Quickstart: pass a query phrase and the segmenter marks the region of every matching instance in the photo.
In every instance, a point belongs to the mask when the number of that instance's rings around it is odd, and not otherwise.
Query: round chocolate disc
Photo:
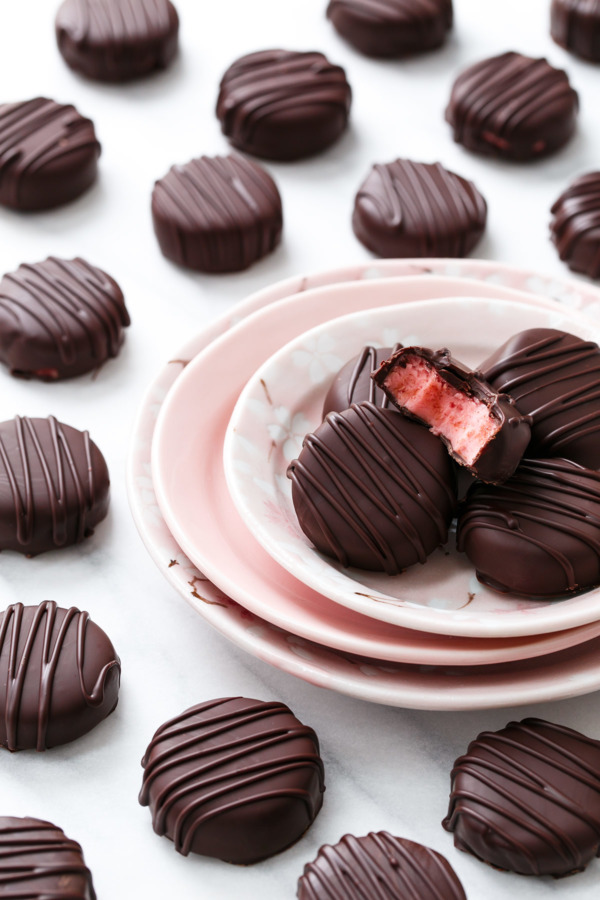
[[[109,476],[105,460],[97,446],[90,440],[88,432],[81,432],[50,417],[46,419],[18,417],[0,424],[0,550],[14,550],[30,556],[76,543],[91,535],[95,526],[106,516],[109,502]]]
[[[401,57],[437,48],[444,42],[447,31],[452,27],[453,15],[452,0],[374,0],[330,0],[327,10],[327,15],[340,35],[365,55],[376,57]]]
[[[600,61],[600,0],[552,0],[551,9],[551,35],[555,42],[579,57],[596,62]]]
[[[179,19],[175,8],[169,0],[64,0],[57,13],[55,22],[56,36],[59,49],[66,62],[72,69],[89,78],[109,82],[124,82],[167,67],[176,54],[178,46]]]
[[[121,289],[115,281],[104,272],[81,259],[65,260],[52,257],[33,265],[23,264],[15,272],[5,275],[0,283],[0,361],[7,365],[13,375],[53,380],[76,376],[96,369],[109,358],[117,355],[123,341],[123,328],[131,324]]]
[[[299,159],[322,151],[338,139],[347,126],[351,102],[351,90],[342,67],[331,64],[322,53],[268,50],[243,56],[232,64],[222,78],[216,111],[223,132],[233,146],[258,157],[286,161]]]
[[[361,243],[378,256],[386,258],[405,257],[464,257],[473,249],[484,232],[487,214],[486,202],[473,183],[447,170],[440,164],[427,164],[398,159],[392,163],[374,166],[356,195],[352,223],[354,232]]]
[[[0,105],[0,204],[23,211],[32,211],[52,208],[72,200],[84,192],[96,180],[100,149],[91,120],[81,116],[73,106],[56,104],[53,100],[38,98],[30,101]]]
[[[236,697],[209,701],[188,709],[162,726],[155,734],[142,761],[144,772],[140,803],[150,807],[155,833],[171,838],[178,852],[187,855],[191,852],[240,864],[250,864],[274,855],[296,841],[311,824],[321,808],[324,785],[318,739],[313,729],[303,725],[284,704]]]
[[[10,605],[0,616],[0,745],[12,751],[27,749],[43,750],[72,741],[91,730],[111,713],[117,705],[120,679],[120,661],[107,635],[91,621],[88,614],[75,608],[62,609],[49,600],[37,606]]]
[[[459,75],[454,84],[445,117],[452,127],[455,140],[474,152],[520,161],[538,158],[556,151],[570,139],[575,130],[578,108],[578,96],[571,86],[565,72],[554,68],[543,58],[533,59],[514,52],[508,52],[474,64]]]
[[[379,348],[369,345],[365,346],[360,353],[341,368],[327,392],[323,406],[323,419],[331,412],[340,412],[354,404],[368,401],[382,407],[389,407],[389,401],[382,389],[377,386],[371,376],[387,358],[400,348],[401,344],[397,344],[393,347]]]
[[[152,197],[152,213],[155,232],[163,255],[174,262],[195,270],[210,273],[234,272],[245,269],[272,251],[280,242],[283,222],[281,199],[274,181],[262,167],[238,155],[224,157],[201,157],[186,164],[173,166],[163,178],[156,182]]]
[[[566,262],[572,270],[586,275],[592,278],[600,278],[600,171],[585,174],[576,179],[552,206],[551,238],[558,250],[560,259]]]

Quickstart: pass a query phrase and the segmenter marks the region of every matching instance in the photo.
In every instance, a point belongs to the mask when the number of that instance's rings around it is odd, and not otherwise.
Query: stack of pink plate
[[[256,656],[311,683],[379,703],[426,709],[469,709],[495,707],[569,697],[600,689],[600,588],[554,603],[525,601],[493,593],[478,583],[469,562],[450,547],[396,578],[340,568],[317,554],[296,526],[284,469],[299,449],[304,434],[319,424],[321,402],[334,372],[366,343],[389,345],[398,342],[448,347],[467,364],[476,365],[511,334],[533,326],[560,328],[600,342],[600,291],[584,283],[552,280],[493,262],[470,260],[389,260],[287,281],[253,295],[189,342],[167,363],[150,388],[140,411],[129,461],[128,486],[134,518],[150,554],[168,580],[215,629]]]

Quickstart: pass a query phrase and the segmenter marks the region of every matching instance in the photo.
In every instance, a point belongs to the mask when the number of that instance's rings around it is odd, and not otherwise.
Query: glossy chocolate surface
[[[402,57],[437,48],[444,42],[447,31],[452,27],[453,17],[452,0],[330,0],[327,10],[327,15],[340,35],[365,55],[376,57]]]
[[[239,59],[231,65],[222,78],[216,111],[222,130],[232,145],[243,151],[262,158],[285,161],[300,159],[322,151],[339,138],[347,125],[351,102],[351,90],[341,66],[332,65],[322,53],[289,51],[277,49],[253,53]]]
[[[384,392],[376,385],[371,376],[381,363],[402,346],[397,344],[393,347],[378,348],[367,344],[359,354],[343,366],[336,376],[327,393],[323,407],[323,419],[330,412],[341,412],[353,404],[368,401],[384,408],[389,407],[389,401]]]
[[[64,609],[49,600],[35,606],[24,606],[20,603],[13,604],[0,614],[0,745],[11,751],[33,749],[40,751],[69,742],[88,732],[111,713],[117,705],[120,679],[120,661],[109,638],[89,617],[88,613],[74,608]]]
[[[186,164],[173,166],[165,177],[156,182],[152,197],[152,213],[155,233],[164,256],[183,266],[208,273],[241,271],[272,251],[280,242],[283,222],[281,199],[274,181],[262,167],[238,155],[225,157],[201,157]]]
[[[369,403],[360,403],[340,413],[331,413],[314,433],[306,436],[299,458],[289,465],[288,476],[292,482],[292,498],[300,527],[317,549],[346,567],[351,566],[395,575],[416,562],[423,563],[434,549],[446,541],[455,506],[454,474],[451,461],[441,441],[422,426],[388,409],[381,409]]]
[[[250,864],[274,855],[296,841],[311,824],[321,808],[324,783],[323,765],[319,753],[319,742],[313,729],[303,725],[284,704],[234,697],[209,701],[190,708],[157,730],[142,761],[144,772],[140,803],[151,808],[154,832],[171,838],[177,851],[186,856],[191,852],[240,864]]]
[[[551,9],[551,35],[555,42],[576,55],[588,60],[596,62],[600,61],[600,0],[552,0]]]
[[[486,482],[496,483],[506,480],[516,469],[529,443],[531,434],[529,418],[517,409],[511,397],[494,389],[481,376],[454,359],[446,348],[436,351],[426,348],[411,347],[400,349],[388,360],[383,363],[373,377],[376,382],[386,393],[392,403],[400,408],[403,413],[417,419],[425,425],[431,424],[428,420],[415,416],[399,403],[393,391],[389,389],[388,382],[396,370],[402,369],[415,360],[422,360],[428,368],[432,369],[440,379],[456,391],[486,408],[490,419],[499,426],[497,432],[483,447],[473,462],[469,463],[444,436],[440,435],[452,457],[461,465],[466,466],[473,475]]]
[[[0,205],[24,211],[45,210],[73,200],[91,186],[97,175],[97,165],[100,149],[91,120],[81,116],[73,106],[56,104],[53,100],[37,98],[26,102],[0,105]]]
[[[60,828],[46,821],[32,818],[20,818],[5,816],[0,818],[0,896],[9,900],[79,900],[96,900],[91,873],[84,861],[81,846],[76,842],[68,838]]]
[[[477,485],[471,488],[459,511],[457,534],[458,549],[465,552],[475,567],[480,581],[496,590],[534,597],[559,597],[600,584],[600,474],[563,459],[525,459],[509,481],[497,486]]]
[[[510,393],[521,412],[531,417],[532,440],[527,452],[528,456],[565,457],[593,469],[600,469],[600,349],[596,343],[583,340],[575,335],[552,329],[531,329],[519,333],[511,338],[481,364],[480,370],[484,378],[497,390]]]
[[[554,68],[544,59],[533,59],[514,52],[508,52],[499,56],[487,59],[473,65],[461,73],[455,81],[446,113],[446,119],[452,127],[455,140],[474,152],[520,161],[535,159],[556,151],[568,141],[575,130],[578,108],[578,95],[571,87],[566,72]]]
[[[64,0],[57,13],[55,22],[56,38],[60,52],[70,67],[88,78],[109,82],[124,82],[167,67],[177,52],[179,21],[175,6],[167,0]]]
[[[109,476],[105,460],[97,446],[91,441],[88,432],[81,432],[50,417],[46,419],[18,417],[0,424],[0,550],[15,550],[29,556],[78,543],[93,533],[94,527],[107,515],[109,500]]]
[[[15,272],[5,275],[0,283],[0,361],[7,365],[13,375],[51,380],[71,377],[94,370],[109,358],[117,355],[123,341],[123,330],[130,322],[121,289],[115,281],[104,272],[81,259],[65,260],[52,257],[33,265],[23,264]]]
[[[473,183],[447,170],[439,164],[426,164],[399,159],[390,164],[374,166],[356,195],[352,222],[354,233],[367,248],[380,257],[464,257],[476,246],[485,229],[487,214],[486,202]]]
[[[594,278],[600,278],[600,172],[596,171],[581,176],[571,183],[552,206],[551,237],[559,253],[560,259],[566,262],[572,270]]]
[[[568,728],[538,719],[525,719],[521,722],[511,722],[501,731],[482,733],[470,744],[466,754],[457,759],[452,772],[452,786],[448,815],[442,825],[454,833],[455,846],[496,867],[527,875],[551,875],[559,877],[581,871],[600,851],[600,742]]]
[[[298,883],[297,900],[418,900],[466,900],[465,893],[453,869],[442,855],[424,845],[392,835],[384,831],[357,838],[347,834],[334,846],[324,845],[320,850],[315,860],[306,865]]]

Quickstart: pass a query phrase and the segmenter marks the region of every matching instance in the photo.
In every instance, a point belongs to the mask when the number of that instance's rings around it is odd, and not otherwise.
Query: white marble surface
[[[335,843],[344,833],[386,829],[444,852],[459,874],[470,898],[596,898],[600,879],[600,860],[584,873],[563,881],[526,879],[497,872],[455,850],[439,822],[445,814],[451,764],[480,730],[501,728],[510,718],[537,714],[600,737],[597,695],[526,708],[442,714],[380,707],[316,689],[245,654],[218,635],[170,589],[145,552],[129,515],[125,487],[125,463],[134,414],[153,375],[190,335],[252,291],[280,278],[369,258],[348,225],[353,195],[372,163],[402,156],[442,163],[475,181],[490,203],[488,232],[475,254],[535,269],[546,275],[567,275],[547,237],[549,206],[574,175],[599,166],[600,128],[597,117],[600,69],[567,56],[548,36],[548,0],[505,0],[501,3],[455,0],[456,28],[444,50],[406,63],[383,63],[362,58],[340,40],[324,17],[325,0],[224,0],[211,4],[180,0],[182,53],[170,72],[124,88],[83,82],[65,67],[53,43],[54,0],[2,3],[1,101],[45,95],[74,105],[94,119],[103,148],[100,182],[83,198],[56,212],[24,216],[0,210],[0,271],[54,255],[81,255],[109,271],[125,289],[133,322],[122,355],[94,377],[56,385],[17,382],[0,370],[0,417],[50,414],[90,432],[106,455],[112,473],[113,499],[109,518],[83,546],[30,560],[5,552],[0,559],[1,603],[54,601],[87,609],[113,640],[123,660],[120,704],[111,718],[79,742],[45,753],[2,754],[0,773],[1,814],[49,818],[82,843],[99,897],[260,898],[271,900],[295,896],[297,878],[323,842]],[[159,256],[148,211],[151,186],[175,161],[228,150],[213,113],[219,76],[238,54],[274,46],[321,50],[345,66],[354,90],[352,128],[329,152],[303,163],[269,166],[282,191],[286,223],[283,246],[271,257],[244,274],[214,278],[181,272]],[[201,699],[237,694],[283,700],[320,734],[327,779],[325,805],[315,824],[297,846],[271,860],[246,870],[208,859],[178,857],[170,842],[153,834],[148,811],[136,803],[141,777],[139,761],[156,726]],[[545,56],[568,70],[582,99],[579,134],[563,152],[533,166],[514,166],[472,157],[452,142],[442,114],[455,72],[473,60],[509,49]]]

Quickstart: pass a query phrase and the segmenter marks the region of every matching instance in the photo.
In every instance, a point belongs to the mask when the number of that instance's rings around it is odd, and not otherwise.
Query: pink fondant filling
[[[403,366],[393,369],[385,380],[385,385],[391,392],[397,404],[426,423],[433,434],[443,437],[455,453],[468,465],[473,465],[488,442],[497,434],[501,423],[491,416],[487,406],[475,398],[452,387],[425,360],[415,356]]]

